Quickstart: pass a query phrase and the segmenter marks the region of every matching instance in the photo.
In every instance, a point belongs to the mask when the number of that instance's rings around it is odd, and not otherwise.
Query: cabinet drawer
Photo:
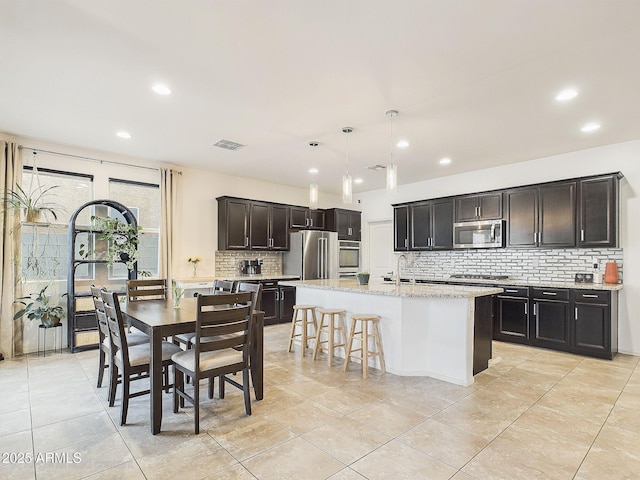
[[[565,289],[541,288],[533,287],[531,290],[531,294],[532,298],[540,299],[555,300],[569,300],[569,290]]]
[[[504,296],[513,297],[528,297],[529,293],[529,288],[527,287],[499,286],[504,289],[504,293],[498,295],[502,297]]]
[[[582,303],[592,303],[607,304],[610,302],[610,298],[611,292],[607,291],[597,290],[574,290],[574,301]]]
[[[98,326],[95,312],[84,312],[82,313],[77,313],[75,317],[75,326],[74,330],[88,330],[97,329]]]

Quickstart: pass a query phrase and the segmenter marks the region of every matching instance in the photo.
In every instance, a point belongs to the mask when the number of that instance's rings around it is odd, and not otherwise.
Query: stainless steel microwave
[[[454,223],[453,228],[453,248],[496,248],[504,246],[504,220],[488,220],[486,221],[462,222]]]

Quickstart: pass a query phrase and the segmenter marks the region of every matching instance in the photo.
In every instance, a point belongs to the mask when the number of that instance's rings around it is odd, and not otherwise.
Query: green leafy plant
[[[25,317],[30,320],[38,320],[47,327],[58,325],[65,316],[65,312],[62,306],[51,304],[51,296],[46,294],[47,285],[37,294],[32,294],[28,296],[18,298],[14,303],[22,304],[24,307],[15,314],[13,318],[16,320]]]
[[[57,221],[59,211],[64,210],[62,205],[48,201],[48,197],[51,195],[51,191],[59,187],[56,185],[48,187],[39,187],[28,193],[18,184],[16,184],[16,190],[6,190],[4,193],[4,200],[13,208],[23,212],[26,222],[31,223],[39,221],[42,213],[49,213]]]
[[[139,232],[142,228],[124,222],[116,218],[110,217],[91,216],[91,220],[93,224],[91,231],[97,233],[97,240],[106,240],[107,248],[104,258],[107,262],[107,266],[111,266],[115,263],[122,262],[126,265],[129,270],[132,270],[139,257],[138,249],[139,241]],[[86,244],[80,244],[79,253],[81,257],[86,258],[92,253],[88,249]],[[145,272],[140,272],[141,276],[150,276]]]

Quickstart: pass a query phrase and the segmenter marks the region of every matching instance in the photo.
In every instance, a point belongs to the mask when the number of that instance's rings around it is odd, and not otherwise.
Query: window
[[[109,197],[130,209],[136,218],[139,226],[141,227],[138,249],[139,253],[138,266],[138,272],[145,271],[150,273],[152,277],[159,277],[159,243],[161,202],[159,185],[109,178]],[[109,276],[113,279],[127,278],[127,270],[124,264],[116,264],[111,268]],[[124,219],[118,212],[109,213],[122,219]]]
[[[69,218],[79,207],[93,198],[93,176],[46,169],[34,169],[25,165],[20,185],[27,194],[42,192],[51,187],[55,187],[45,193],[43,201],[55,208],[57,218],[46,212],[43,218],[34,223],[22,223],[21,247],[22,277],[27,281],[45,278],[66,279],[68,271],[69,248],[68,229]],[[93,269],[86,265],[82,265],[77,270],[77,278],[93,278]],[[89,224],[89,216],[79,220],[83,223]]]

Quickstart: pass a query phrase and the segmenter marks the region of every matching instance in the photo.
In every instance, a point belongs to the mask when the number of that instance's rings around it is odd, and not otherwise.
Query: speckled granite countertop
[[[287,281],[280,282],[282,285],[357,293],[404,297],[424,297],[469,298],[498,294],[503,292],[502,288],[453,285],[439,285],[402,283],[398,288],[394,283],[373,282],[368,285],[360,285],[356,279],[331,279],[325,280]]]
[[[496,286],[500,287],[507,286],[526,286],[548,288],[557,288],[580,289],[617,291],[623,289],[623,284],[589,283],[564,282],[552,281],[542,281],[510,279],[497,280],[477,279],[468,279],[452,278],[441,276],[424,276],[408,277],[402,276],[403,280],[413,278],[417,281],[430,282],[442,282],[462,284],[476,284],[486,286]],[[389,284],[394,282],[384,282]]]
[[[241,281],[255,281],[284,280],[294,280],[299,278],[299,276],[293,275],[284,275],[227,275],[208,277],[184,278],[174,279],[174,282],[179,282],[185,284],[199,284],[212,283],[216,280]]]

